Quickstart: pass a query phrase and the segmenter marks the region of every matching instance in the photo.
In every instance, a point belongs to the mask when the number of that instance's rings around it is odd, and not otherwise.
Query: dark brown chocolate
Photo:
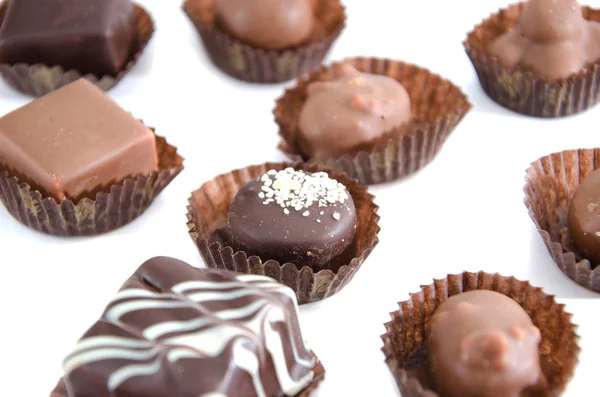
[[[74,200],[101,187],[119,182],[128,177],[150,174],[158,169],[155,138],[153,132],[142,123],[120,107],[93,84],[84,79],[81,79],[34,101],[0,118],[0,170],[4,169],[19,176],[21,180],[40,190],[46,195],[60,201],[65,197]]]
[[[7,12],[0,30],[0,62],[8,64],[24,63],[29,64],[41,63],[50,66],[60,66],[67,70],[73,69],[83,73],[89,73],[97,75],[115,75],[120,71],[129,55],[136,38],[135,11],[133,3],[129,0],[10,0]]]
[[[276,50],[297,46],[307,41],[311,34],[315,20],[312,0],[262,0],[258,1],[238,0],[215,0],[216,19],[222,28],[242,41],[260,48]]]
[[[600,170],[595,170],[588,175],[581,183],[578,187],[569,205],[568,214],[568,222],[569,234],[578,254],[582,257],[589,260],[593,266],[600,264]]]
[[[290,262],[299,266],[324,267],[335,257],[341,254],[352,242],[356,229],[356,211],[353,200],[344,185],[328,177],[326,173],[309,173],[288,168],[279,172],[272,170],[243,186],[236,195],[229,209],[227,225],[229,237],[234,248],[259,257],[264,261],[272,259],[281,263]]]
[[[340,76],[337,80],[322,82],[318,81],[310,84],[307,89],[308,98],[300,111],[298,144],[304,156],[317,161],[349,154],[357,147],[376,140],[394,128],[402,126],[411,119],[411,103],[407,91],[399,82],[388,76],[362,73],[349,64],[345,64],[340,69]]]
[[[541,370],[539,354],[540,332],[528,315],[516,301],[500,293],[486,290],[477,290],[456,295],[450,298],[435,312],[427,329],[427,347],[430,375],[435,391],[444,397],[518,397],[534,389],[539,389],[546,382]]]
[[[494,56],[506,67],[523,66],[542,76],[551,79],[565,78],[582,70],[588,64],[600,60],[600,23],[584,20],[581,7],[576,0],[529,0],[523,9],[518,25],[491,43],[488,51]]]
[[[189,397],[216,396],[243,397],[294,396],[311,385],[314,379],[315,359],[305,345],[299,328],[297,302],[292,290],[265,276],[243,275],[218,270],[196,269],[181,261],[165,257],[157,257],[147,261],[129,278],[115,298],[109,303],[100,319],[89,329],[63,363],[67,397]],[[60,383],[55,394],[64,396],[65,388]]]

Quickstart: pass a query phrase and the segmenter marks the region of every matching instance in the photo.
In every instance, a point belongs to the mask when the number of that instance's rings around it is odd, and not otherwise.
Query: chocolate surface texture
[[[315,82],[310,84],[307,89],[308,98],[302,108],[299,119],[299,131],[298,144],[303,154],[312,159],[326,159],[350,153],[356,147],[379,138],[392,129],[408,122],[411,117],[411,105],[409,96],[405,88],[397,81],[390,77],[360,72],[347,63],[343,67],[338,79],[331,81]]]
[[[242,41],[260,48],[276,50],[288,48],[302,44],[308,40],[311,34],[315,20],[312,0],[262,0],[258,1],[236,0],[215,0],[215,8],[217,21],[228,32]]]
[[[335,257],[343,252],[352,242],[356,229],[356,210],[352,198],[344,186],[324,173],[309,173],[288,168],[279,172],[272,170],[243,186],[234,198],[229,210],[227,226],[232,245],[238,250],[242,250],[251,255],[258,255],[263,261],[274,259],[281,263],[288,262],[301,266],[324,267]]]
[[[265,276],[243,275],[218,270],[196,269],[174,258],[158,257],[146,261],[126,283],[106,308],[102,316],[86,333],[63,363],[65,385],[69,397],[257,397],[294,396],[312,382],[315,360],[303,342],[298,323],[298,313],[295,296],[292,290]]]
[[[127,0],[10,0],[6,15],[0,30],[0,62],[11,64],[20,63],[33,64],[40,63],[50,66],[60,66],[67,70],[74,69],[83,73],[90,73],[100,76],[106,74],[115,75],[120,71],[129,55],[136,36],[134,4]]]
[[[450,298],[435,312],[427,330],[427,344],[430,372],[436,392],[445,397],[504,397],[537,396],[534,391],[542,386],[545,380],[541,371],[539,352],[540,332],[533,324],[530,318],[517,302],[495,291],[478,290],[456,295]]]
[[[600,264],[600,170],[596,170],[588,175],[582,182],[577,189],[569,205],[568,216],[568,222],[569,234],[578,254],[582,257],[589,260],[593,266]]]
[[[489,52],[494,56],[506,67],[522,66],[549,79],[556,79],[565,78],[582,70],[586,65],[600,60],[600,23],[584,20],[581,7],[576,0],[530,0],[525,6],[521,15],[520,20],[516,27],[498,38],[489,47]]]
[[[83,78],[34,101],[0,118],[0,168],[16,174],[20,179],[59,201],[65,198],[76,199],[87,193],[129,177],[149,174],[158,169],[155,139],[153,132],[116,104],[98,88]]]

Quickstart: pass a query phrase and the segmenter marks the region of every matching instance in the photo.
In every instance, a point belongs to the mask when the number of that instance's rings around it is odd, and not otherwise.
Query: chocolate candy
[[[224,29],[240,40],[260,48],[277,50],[297,46],[308,40],[312,31],[315,21],[312,0],[262,0],[258,1],[238,0],[215,0],[216,16],[217,20]]]
[[[230,206],[227,223],[228,233],[233,247],[250,255],[257,255],[264,261],[272,259],[282,263],[289,262],[300,266],[324,267],[335,257],[341,254],[353,241],[356,228],[356,210],[352,199],[344,185],[328,177],[326,173],[309,173],[288,168],[279,172],[271,170],[258,179],[249,182],[240,189]]]
[[[445,397],[519,397],[523,391],[529,391],[545,382],[540,365],[539,352],[540,332],[533,324],[529,316],[518,303],[506,296],[493,291],[477,290],[456,295],[448,299],[434,314],[427,330],[427,347],[430,372],[437,393]]]
[[[128,0],[10,0],[4,20],[0,30],[0,62],[11,64],[21,63],[32,64],[40,63],[50,66],[58,65],[67,70],[74,69],[80,72],[94,74],[99,76],[104,74],[115,75],[120,71],[129,55],[136,37],[134,5]]]
[[[34,101],[0,118],[0,169],[6,169],[45,194],[59,201],[66,197],[73,200],[88,195],[96,190],[130,177],[149,174],[158,168],[154,133],[116,104],[97,87],[85,80],[81,79]]]
[[[342,67],[338,80],[311,83],[308,87],[308,97],[300,112],[298,144],[303,154],[309,158],[319,160],[350,154],[358,147],[378,139],[393,128],[401,126],[411,119],[411,105],[409,96],[405,88],[396,80],[386,76],[359,72],[351,66],[347,64]]]
[[[552,79],[565,78],[583,69],[587,64],[600,60],[600,23],[586,21],[583,16],[581,7],[576,0],[530,0],[524,7],[518,24],[515,28],[496,39],[489,47],[490,53],[498,58],[505,67],[523,66],[542,76]]]
[[[581,183],[577,189],[569,205],[568,216],[568,227],[571,240],[578,254],[589,261],[594,265],[600,264],[600,170],[596,170],[589,174]]]
[[[298,323],[298,311],[295,296],[291,289],[265,276],[243,275],[217,270],[197,269],[173,258],[157,257],[147,261],[129,278],[115,298],[109,303],[100,319],[90,328],[63,362],[64,378],[68,397],[191,397],[225,396],[232,397],[252,397],[295,396],[313,381],[315,360],[304,344]],[[63,395],[60,390],[60,385],[56,395]]]

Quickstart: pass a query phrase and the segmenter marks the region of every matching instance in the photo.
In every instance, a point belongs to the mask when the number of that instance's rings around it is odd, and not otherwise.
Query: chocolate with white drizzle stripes
[[[101,318],[87,332],[63,363],[68,397],[267,397],[294,396],[311,383],[315,361],[303,342],[298,324],[298,312],[295,294],[290,289],[265,276],[242,275],[216,270],[196,269],[179,260],[158,256],[145,262],[125,284],[115,298],[110,302]]]

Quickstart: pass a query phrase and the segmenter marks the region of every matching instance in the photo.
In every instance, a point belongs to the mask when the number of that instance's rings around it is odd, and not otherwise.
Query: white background
[[[582,351],[578,368],[565,396],[587,395],[596,384],[600,332],[598,295],[579,287],[557,269],[536,231],[523,204],[524,173],[529,163],[544,155],[566,149],[600,146],[598,135],[599,108],[571,118],[545,121],[519,116],[499,107],[485,96],[461,44],[467,32],[484,17],[507,3],[501,0],[427,0],[411,1],[385,0],[347,0],[348,24],[328,59],[365,54],[400,59],[425,66],[460,85],[475,106],[449,140],[437,159],[427,168],[409,180],[372,188],[381,209],[381,241],[348,287],[332,299],[301,308],[303,335],[326,366],[327,378],[320,388],[319,396],[396,396],[400,395],[382,358],[380,336],[391,311],[421,285],[453,272],[486,270],[529,280],[566,303],[580,329]],[[29,230],[15,221],[0,205],[0,338],[2,394],[8,396],[47,396],[61,374],[60,362],[126,279],[145,259],[158,255],[174,256],[198,267],[203,263],[187,233],[185,213],[189,193],[217,174],[252,164],[285,158],[275,149],[279,139],[271,111],[284,86],[254,86],[229,79],[210,64],[193,28],[176,0],[141,0],[156,21],[156,34],[135,69],[110,94],[118,103],[168,138],[186,159],[184,172],[165,190],[141,218],[117,231],[95,238],[53,238]],[[29,99],[0,84],[0,115],[22,105]],[[600,8],[600,0],[590,4]]]

